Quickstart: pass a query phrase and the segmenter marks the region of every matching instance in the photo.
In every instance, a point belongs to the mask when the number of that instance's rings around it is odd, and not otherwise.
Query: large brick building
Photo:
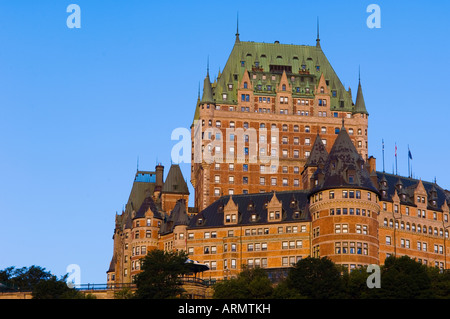
[[[237,33],[233,49],[222,72],[212,84],[207,71],[202,94],[197,101],[192,129],[192,149],[191,182],[195,190],[195,208],[187,207],[189,192],[178,165],[172,165],[164,182],[162,165],[157,165],[155,172],[137,172],[129,200],[122,214],[116,216],[113,257],[108,272],[108,283],[129,283],[140,270],[140,259],[151,249],[186,250],[192,259],[209,266],[203,277],[218,279],[237,275],[244,267],[264,267],[272,275],[281,273],[301,258],[309,256],[325,256],[350,269],[367,264],[382,264],[388,255],[408,255],[428,265],[447,269],[450,193],[436,184],[377,171],[375,158],[368,156],[368,116],[360,82],[354,104],[351,91],[345,89],[322,51],[318,37],[315,46],[308,46],[241,42]]]

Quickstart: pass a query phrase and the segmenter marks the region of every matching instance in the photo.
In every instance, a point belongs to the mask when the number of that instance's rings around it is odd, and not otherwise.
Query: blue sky
[[[441,187],[450,189],[450,172],[447,168],[449,104],[447,98],[450,69],[449,18],[449,2],[397,1],[257,1],[198,2],[176,1],[48,1],[0,0],[0,252],[0,268],[39,265],[60,276],[69,264],[80,265],[82,283],[104,283],[112,254],[114,217],[127,201],[139,156],[139,169],[152,171],[157,161],[169,168],[171,150],[176,141],[171,141],[171,132],[176,128],[190,126],[197,97],[198,82],[203,83],[208,55],[211,77],[224,67],[233,45],[238,11],[241,41],[274,42],[315,45],[316,19],[320,17],[320,34],[322,48],[342,82],[356,95],[359,65],[366,106],[369,112],[369,154],[377,158],[378,169],[382,167],[381,142],[384,138],[386,171],[394,170],[394,144],[398,146],[398,174],[407,175],[407,148],[409,144],[413,157],[412,165],[414,176],[429,181],[436,179]],[[66,7],[73,2],[81,7],[81,29],[68,29]],[[381,29],[368,29],[366,6],[377,3],[381,10]],[[189,185],[190,165],[182,163],[181,167]]]

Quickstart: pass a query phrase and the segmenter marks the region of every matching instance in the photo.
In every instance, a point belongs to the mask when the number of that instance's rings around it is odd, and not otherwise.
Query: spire
[[[360,113],[369,115],[368,114],[367,109],[366,109],[363,95],[360,77],[360,69],[359,71],[359,81],[357,95],[355,104],[354,109],[354,113]]]
[[[319,28],[319,17],[317,17],[317,33],[316,46],[317,48],[321,48],[320,43]]]
[[[235,33],[236,38],[235,42],[238,43],[240,42],[239,33],[239,15],[237,12],[237,24],[236,35]]]
[[[201,101],[203,103],[214,103],[211,83],[209,75],[209,57],[208,55],[207,62],[207,72],[206,76],[204,80],[203,91],[203,95]]]

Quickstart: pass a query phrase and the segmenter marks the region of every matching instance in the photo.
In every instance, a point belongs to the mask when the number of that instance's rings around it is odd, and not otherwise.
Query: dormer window
[[[248,83],[246,82],[244,82],[244,89],[247,89],[248,87]]]
[[[286,91],[286,86],[284,83],[282,86],[282,91]]]

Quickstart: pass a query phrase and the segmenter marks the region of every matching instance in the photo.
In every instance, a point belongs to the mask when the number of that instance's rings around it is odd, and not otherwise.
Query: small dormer
[[[237,204],[236,204],[233,199],[231,195],[228,202],[225,206],[223,211],[224,213],[224,225],[228,225],[237,224],[239,219],[239,212]]]
[[[421,180],[420,179],[414,191],[414,201],[417,206],[421,206],[422,207],[427,206],[427,200],[428,202],[427,196],[428,198],[427,193]]]
[[[267,221],[270,222],[277,222],[282,220],[283,211],[282,210],[282,204],[278,199],[276,196],[275,191],[270,202],[268,203],[267,208]]]
[[[436,208],[437,206],[438,197],[437,195],[437,191],[434,185],[433,185],[431,189],[428,194],[428,202],[429,206]]]

